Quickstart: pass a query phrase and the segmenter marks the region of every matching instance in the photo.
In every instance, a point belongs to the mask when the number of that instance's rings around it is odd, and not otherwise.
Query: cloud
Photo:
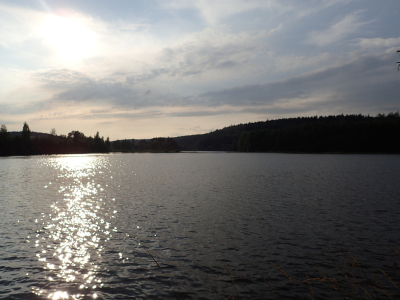
[[[41,111],[48,109],[51,107],[51,102],[47,101],[23,101],[25,102],[9,103],[4,103],[0,104],[0,116],[2,115],[6,116],[7,115],[9,116],[24,115]]]
[[[43,88],[54,92],[52,100],[65,102],[66,101],[80,102],[105,100],[115,102],[126,98],[130,99],[136,95],[136,92],[132,89],[132,85],[130,83],[122,82],[112,82],[111,78],[97,79],[76,71],[65,69],[56,69],[38,73],[34,76],[42,83]]]
[[[283,8],[278,1],[270,0],[222,0],[218,1],[208,0],[188,1],[180,0],[176,0],[164,5],[170,8],[179,9],[190,8],[194,8],[198,10],[203,18],[207,23],[211,25],[215,25],[223,19],[233,15],[257,9],[262,9]]]
[[[163,75],[172,75],[172,71],[166,68],[159,68],[157,69],[151,69],[149,72],[137,75],[134,75],[129,78],[133,81],[131,82],[138,82],[149,81]]]
[[[396,69],[393,65],[391,55],[386,52],[379,55],[365,55],[348,62],[295,76],[283,80],[261,84],[242,85],[234,88],[210,91],[186,96],[163,90],[161,86],[153,86],[152,90],[141,88],[136,89],[134,85],[126,83],[126,77],[117,74],[118,82],[111,76],[101,79],[96,79],[79,72],[64,69],[44,72],[37,75],[41,80],[45,88],[55,93],[48,101],[26,104],[22,111],[47,109],[56,103],[63,104],[70,103],[75,105],[87,102],[98,103],[100,107],[91,111],[91,118],[128,117],[136,117],[139,112],[149,108],[172,108],[163,114],[172,117],[206,116],[244,112],[249,113],[259,113],[268,108],[272,111],[313,111],[317,109],[326,111],[349,107],[383,111],[395,109],[397,104],[397,89],[398,81]],[[100,106],[106,104],[111,110]],[[125,109],[134,111],[126,113]]]
[[[14,46],[31,39],[35,37],[33,33],[36,28],[37,30],[37,25],[36,25],[44,14],[39,12],[28,9],[22,8],[17,6],[0,4],[0,45],[8,49]]]
[[[100,67],[100,72],[94,73],[92,70],[92,76],[100,76],[107,77],[102,66],[112,66],[114,72],[109,79],[118,80],[118,74],[124,80],[135,84],[136,88],[140,87],[149,82],[174,82],[182,79],[187,82],[214,81],[218,78],[228,79],[232,77],[237,77],[245,73],[251,73],[253,69],[252,62],[265,51],[265,40],[274,31],[257,30],[235,33],[226,26],[219,26],[214,28],[207,28],[187,35],[163,47],[155,47],[144,56],[140,53],[133,53],[128,57],[122,56],[114,56],[112,62],[105,57],[97,63],[95,62],[92,69],[98,70]],[[118,52],[122,53],[123,46]]]
[[[218,109],[214,110],[204,109],[201,106],[200,109],[197,109],[193,110],[193,109],[182,111],[173,112],[168,114],[168,116],[175,117],[196,117],[211,116],[222,115],[226,115],[234,113],[235,112],[231,109]]]
[[[150,90],[146,84],[136,84],[136,80],[132,80],[131,74],[121,72],[98,78],[77,71],[66,69],[55,69],[36,73],[34,76],[37,82],[41,84],[41,88],[52,95],[46,100],[42,101],[42,108],[47,108],[56,107],[62,105],[78,105],[82,104],[89,105],[105,106],[119,108],[138,109],[148,107],[164,107],[173,106],[188,105],[191,103],[186,98],[176,94],[161,86],[156,85]]]
[[[157,60],[161,63],[164,63],[164,68],[160,69],[163,73],[173,77],[177,76],[182,78],[196,76],[196,80],[215,80],[216,77],[224,77],[225,79],[237,76],[246,72],[251,72],[252,67],[251,64],[253,60],[265,51],[265,40],[271,32],[262,30],[234,33],[224,26],[206,29],[188,36],[180,42],[164,48],[161,57]]]
[[[361,19],[360,12],[354,12],[349,14],[330,26],[329,28],[322,30],[318,31],[314,31],[309,34],[308,42],[320,46],[326,46],[328,45],[344,39],[350,35],[354,33],[358,32],[363,25],[367,24],[367,22],[363,22],[359,19]]]
[[[355,43],[359,45],[360,47],[364,49],[375,48],[383,48],[398,47],[400,44],[400,37],[398,38],[359,38],[355,40]]]
[[[334,6],[339,5],[343,6],[351,2],[353,0],[319,0],[317,1],[307,1],[309,2],[301,1],[289,1],[285,4],[291,9],[286,9],[295,15],[293,15],[295,20],[306,18],[321,14],[325,9],[325,11],[330,8]]]
[[[64,68],[62,69],[53,69],[36,73],[33,76],[42,83],[45,88],[55,91],[69,87],[79,86],[83,83],[87,83],[93,81],[90,77],[80,72]]]
[[[264,84],[247,85],[234,88],[207,92],[199,95],[200,101],[209,106],[215,106],[228,105],[240,107],[247,107],[256,111],[256,106],[287,106],[289,102],[294,109],[307,110],[312,110],[315,105],[329,109],[344,107],[354,109],[358,107],[367,110],[380,110],[394,109],[398,103],[398,79],[395,73],[395,68],[390,66],[391,56],[383,53],[379,56],[367,55],[343,64],[304,74],[283,80]]]
[[[302,56],[295,56],[295,55],[283,57],[275,57],[276,66],[276,70],[283,71],[291,71],[299,69],[311,68],[320,67],[324,65],[330,65],[336,59],[333,53],[322,53],[312,57]]]

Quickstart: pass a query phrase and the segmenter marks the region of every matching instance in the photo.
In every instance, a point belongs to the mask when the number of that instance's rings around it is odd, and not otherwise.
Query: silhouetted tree
[[[7,129],[6,125],[2,124],[0,130],[1,133],[7,133],[8,130]]]
[[[68,138],[72,138],[74,142],[77,142],[85,138],[85,135],[82,133],[78,131],[70,131],[72,132],[68,133]]]
[[[6,125],[2,124],[4,125],[1,125],[0,132],[0,139],[6,139],[7,137],[8,131]]]
[[[0,156],[4,156],[9,155],[9,147],[8,134],[6,125],[2,124],[0,130]]]
[[[24,122],[22,133],[22,137],[24,140],[28,140],[30,139],[31,131],[28,124],[26,123],[28,122]]]
[[[104,153],[109,151],[109,149],[106,144],[104,140],[104,137],[100,137],[99,132],[97,132],[92,142],[92,152],[100,153]]]

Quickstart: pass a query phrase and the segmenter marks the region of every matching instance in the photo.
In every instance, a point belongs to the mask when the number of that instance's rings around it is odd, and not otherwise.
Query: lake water
[[[333,298],[342,299],[346,296],[335,291],[326,278],[337,278],[336,285],[359,281],[371,286],[369,280],[382,282],[382,286],[372,288],[379,296],[383,287],[395,295],[398,291],[387,277],[394,277],[393,262],[400,259],[395,249],[400,249],[400,155],[309,155],[253,153],[179,153],[174,154],[125,154],[46,156],[0,158],[0,299],[227,299],[288,299]],[[368,278],[363,279],[356,274],[358,263]],[[305,279],[325,277],[325,282]],[[354,277],[346,279],[345,272],[353,272]],[[354,288],[354,293],[365,293],[362,289]]]

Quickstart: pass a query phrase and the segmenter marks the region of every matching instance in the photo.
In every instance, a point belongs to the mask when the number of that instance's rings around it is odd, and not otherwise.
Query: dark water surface
[[[126,154],[14,157],[0,158],[0,299],[224,299],[230,295],[238,299],[308,299],[313,290],[302,282],[308,277],[342,276],[331,260],[345,268],[353,267],[344,256],[353,257],[372,274],[379,268],[390,271],[394,259],[399,260],[400,256],[391,246],[400,249],[400,155],[323,155],[212,153],[179,153],[175,154]],[[326,284],[315,298],[345,298]],[[391,289],[389,281],[384,287]],[[294,280],[296,287],[286,276]]]

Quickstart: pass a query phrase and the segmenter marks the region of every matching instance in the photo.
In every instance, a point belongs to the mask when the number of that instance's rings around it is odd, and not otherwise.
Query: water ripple
[[[391,268],[390,245],[400,248],[398,238],[400,213],[398,175],[400,164],[399,156],[358,156],[247,154],[180,154],[107,155],[74,155],[0,159],[0,202],[5,209],[0,211],[0,299],[206,299],[233,296],[237,299],[254,299],[277,298],[296,299],[310,292],[308,286],[293,285],[277,266],[298,283],[305,279],[305,275],[321,276],[316,267],[333,276],[338,273],[332,261],[348,268],[348,260],[341,255],[349,249],[369,271]],[[335,299],[334,291],[322,289],[316,298]]]

